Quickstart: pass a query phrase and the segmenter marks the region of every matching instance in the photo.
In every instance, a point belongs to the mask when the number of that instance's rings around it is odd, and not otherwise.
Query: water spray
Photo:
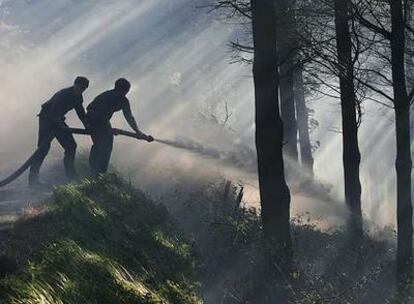
[[[256,173],[256,155],[254,151],[244,146],[237,147],[236,151],[225,151],[221,149],[214,147],[210,147],[196,141],[188,139],[181,138],[173,141],[169,140],[154,139],[154,141],[176,148],[185,150],[192,153],[208,158],[217,160],[232,167],[243,170],[244,172],[251,173]]]

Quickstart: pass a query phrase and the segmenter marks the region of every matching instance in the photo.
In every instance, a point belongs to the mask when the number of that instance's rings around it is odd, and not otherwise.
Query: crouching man
[[[94,99],[92,103],[87,106],[87,116],[93,144],[90,153],[89,162],[92,175],[96,176],[107,171],[112,151],[114,136],[110,122],[113,114],[118,111],[122,111],[126,120],[132,129],[137,133],[138,137],[146,140],[149,142],[153,141],[153,137],[145,134],[140,131],[138,127],[135,119],[131,112],[130,103],[126,96],[130,89],[130,84],[126,79],[122,78],[115,81],[115,88],[111,90],[103,92]]]
[[[29,186],[34,187],[43,185],[39,180],[39,172],[42,164],[50,149],[51,143],[55,137],[64,149],[64,167],[68,178],[71,179],[78,177],[74,165],[75,156],[77,145],[65,121],[65,115],[74,108],[86,129],[87,127],[86,113],[83,104],[83,99],[82,94],[89,87],[89,82],[87,78],[79,76],[75,80],[73,86],[61,90],[52,96],[50,100],[43,104],[40,112],[38,115],[39,119],[38,142],[38,152],[32,162],[29,175]]]

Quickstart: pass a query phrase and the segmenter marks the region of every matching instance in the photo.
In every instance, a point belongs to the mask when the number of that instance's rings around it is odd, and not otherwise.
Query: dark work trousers
[[[91,136],[93,143],[90,153],[89,161],[91,172],[93,176],[97,176],[101,173],[105,173],[107,171],[112,151],[113,145],[114,137],[111,125],[109,123],[99,122],[93,122],[93,120],[90,120],[90,126]]]
[[[47,117],[39,116],[38,146],[38,152],[31,165],[29,176],[29,182],[38,179],[39,171],[42,164],[50,149],[52,140],[56,138],[60,144],[64,149],[64,166],[66,174],[69,178],[75,178],[77,175],[74,163],[77,146],[73,136],[70,131],[65,128],[69,127],[62,121],[56,122]]]

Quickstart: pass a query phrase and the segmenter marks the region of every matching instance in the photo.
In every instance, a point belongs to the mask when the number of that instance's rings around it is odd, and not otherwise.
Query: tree
[[[297,140],[299,132],[299,141],[301,153],[302,169],[305,169],[307,177],[313,177],[313,162],[309,132],[310,132],[308,111],[305,102],[303,86],[295,84],[297,75],[296,71],[298,67],[303,67],[297,54],[299,45],[297,39],[296,18],[297,11],[295,7],[297,0],[275,0],[277,11],[275,16],[276,20],[278,52],[278,63],[280,78],[280,107],[282,119],[284,123],[285,143],[284,155],[287,161],[287,174],[293,170],[298,171],[298,147]],[[234,19],[239,21],[241,28],[250,23],[252,18],[250,0],[214,0],[213,9],[221,9],[228,12],[226,18]],[[234,52],[234,62],[252,63],[251,55],[253,51],[251,44],[251,34],[250,29],[241,32],[248,33],[241,36],[241,41],[233,41],[231,45]]]
[[[294,0],[276,0],[278,16],[277,14],[277,28],[278,62],[280,77],[280,103],[282,119],[284,123],[285,154],[288,168],[287,173],[293,172],[298,166],[298,159],[297,138],[298,130],[295,107],[294,82],[295,51],[296,47],[294,34],[295,30],[294,13]]]
[[[407,271],[411,271],[413,254],[412,251],[413,240],[412,242],[413,234],[412,219],[413,213],[411,193],[411,172],[412,168],[410,134],[410,104],[406,86],[405,63],[405,23],[403,15],[403,9],[402,0],[390,0],[391,20],[391,56],[393,87],[396,129],[396,134],[397,154],[396,161],[397,183],[397,212],[398,234],[397,263],[398,272],[403,273]]]
[[[301,66],[297,66],[294,71],[294,86],[295,102],[297,119],[299,139],[300,154],[301,158],[301,163],[307,177],[312,178],[314,177],[314,173],[313,168],[314,160],[313,160],[311,143],[309,129],[310,131],[309,120],[309,110],[306,105],[305,94],[305,90],[303,76],[303,70]]]
[[[350,12],[351,5],[349,0],[334,0],[335,22],[337,49],[337,65],[339,77],[342,123],[343,160],[345,195],[345,200],[351,212],[350,222],[350,229],[356,231],[362,232],[361,195],[361,185],[359,175],[360,160],[361,160],[358,141],[357,104],[354,82],[354,67],[352,55],[352,40],[349,26]]]
[[[387,81],[393,87],[393,97],[382,93],[383,96],[392,101],[395,114],[396,146],[396,160],[395,164],[397,179],[397,272],[400,278],[406,278],[411,272],[413,255],[412,251],[413,237],[412,217],[413,213],[411,193],[411,172],[412,168],[410,134],[410,100],[414,93],[414,89],[408,94],[406,82],[405,54],[406,50],[406,29],[411,33],[414,32],[408,23],[409,7],[409,1],[395,0],[375,1],[375,3],[361,1],[354,9],[357,18],[361,24],[381,38],[374,42],[379,46],[378,56],[388,63],[388,68],[391,72],[392,79]],[[375,71],[381,78],[386,79],[385,73],[381,71]],[[382,89],[376,89],[376,92],[381,93]]]
[[[276,21],[274,0],[251,0],[254,53],[253,70],[255,93],[256,144],[258,163],[259,183],[261,202],[263,227],[265,236],[269,239],[275,240],[278,247],[284,250],[290,250],[291,245],[290,224],[290,192],[285,180],[283,154],[283,123],[280,116],[278,95],[279,79],[277,67],[277,54]]]

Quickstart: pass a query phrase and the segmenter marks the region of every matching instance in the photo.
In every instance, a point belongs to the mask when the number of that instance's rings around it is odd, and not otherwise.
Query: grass
[[[1,303],[17,304],[44,303],[63,303],[67,304],[98,303],[152,304],[165,303],[203,303],[198,295],[199,285],[194,277],[196,262],[193,249],[184,239],[165,207],[153,203],[146,195],[130,186],[112,173],[93,180],[85,179],[80,182],[55,188],[55,200],[39,213],[19,221],[9,233],[8,237],[11,241],[7,245],[6,256],[16,262],[16,268],[0,279],[0,287]]]
[[[80,303],[129,303],[153,304],[157,303],[256,304],[268,303],[269,295],[276,286],[285,288],[289,304],[355,304],[359,303],[370,304],[413,303],[414,286],[408,285],[405,294],[397,293],[394,277],[395,246],[391,232],[387,241],[375,239],[366,234],[359,240],[352,239],[344,230],[321,231],[303,217],[292,218],[292,234],[294,245],[294,265],[289,273],[283,272],[268,260],[268,244],[261,238],[262,228],[258,211],[238,204],[239,187],[229,187],[225,180],[210,180],[186,192],[173,191],[164,198],[164,205],[155,204],[151,199],[112,173],[93,180],[85,179],[77,183],[55,187],[55,199],[42,210],[31,211],[9,231],[5,259],[15,266],[8,270],[8,274],[0,278],[0,293],[3,297],[1,303]]]
[[[377,239],[366,233],[357,240],[342,229],[323,231],[306,219],[306,215],[293,218],[291,224],[294,255],[294,264],[290,273],[281,273],[281,268],[269,262],[267,253],[268,245],[261,237],[262,233],[261,222],[257,210],[247,207],[237,207],[238,188],[234,187],[227,195],[224,179],[209,182],[184,198],[178,197],[171,209],[183,229],[198,247],[201,264],[202,287],[205,303],[239,304],[258,303],[266,303],[266,293],[281,285],[285,288],[289,303],[300,304],[367,304],[414,303],[414,285],[408,285],[404,293],[399,293],[396,287],[395,276],[395,235],[388,233],[389,238],[385,240]]]

